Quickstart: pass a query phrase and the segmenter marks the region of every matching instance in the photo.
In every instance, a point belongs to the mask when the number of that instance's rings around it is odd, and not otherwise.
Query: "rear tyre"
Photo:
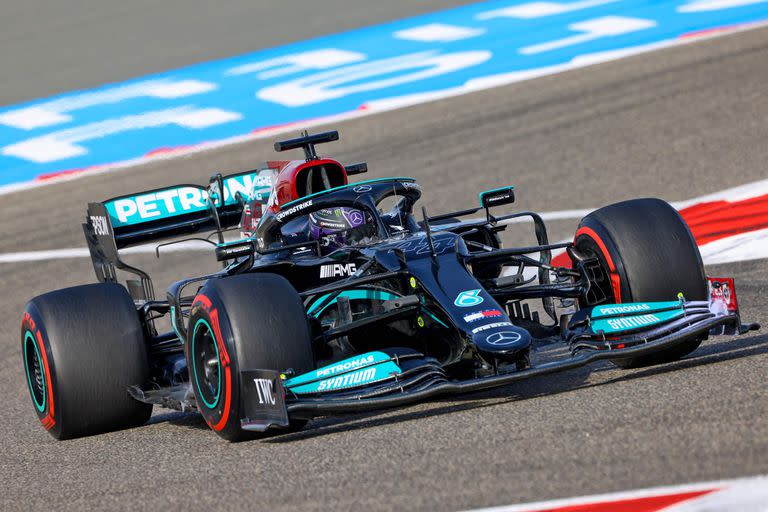
[[[150,417],[153,406],[135,401],[126,391],[129,385],[141,385],[148,379],[148,367],[143,331],[136,308],[126,289],[116,283],[99,283],[58,290],[34,298],[26,306],[21,327],[21,344],[25,375],[36,414],[44,427],[57,439],[66,439],[123,429],[144,424]]]
[[[604,278],[593,284],[599,289],[598,300],[590,305],[605,303],[664,301],[674,300],[680,292],[688,300],[707,300],[707,282],[698,246],[686,223],[674,208],[660,199],[646,198],[621,202],[599,209],[583,218],[576,233],[575,246],[580,252],[597,256]],[[614,364],[623,368],[644,366],[676,360],[695,350],[706,337],[705,335],[652,355],[614,360]]]
[[[230,441],[238,441],[255,438],[258,434],[242,430],[240,424],[245,405],[238,400],[241,394],[240,370],[263,369],[285,372],[290,369],[297,375],[315,368],[308,320],[302,301],[292,285],[282,275],[266,274],[246,274],[210,280],[204,285],[194,300],[191,312],[186,353],[191,383],[198,407],[208,425],[220,436]],[[301,428],[305,422],[291,422],[292,429]]]

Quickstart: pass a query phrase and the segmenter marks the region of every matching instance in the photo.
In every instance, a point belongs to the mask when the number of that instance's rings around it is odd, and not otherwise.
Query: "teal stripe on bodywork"
[[[338,296],[346,297],[352,300],[379,300],[384,301],[398,298],[401,296],[381,290],[369,289],[354,289],[341,292],[337,297],[332,300],[319,311],[315,311],[317,308],[330,294],[326,294],[316,299],[308,309],[308,313],[316,317],[320,315],[330,306],[336,303]],[[421,306],[422,311],[444,328],[449,327],[425,307]]]
[[[422,305],[422,310],[430,317],[436,322],[445,328],[448,328],[448,326],[432,313],[427,309],[423,306]]]
[[[647,302],[615,304],[608,304],[594,307],[590,315],[592,319],[602,318],[609,316],[634,315],[646,314],[675,309],[678,310],[682,307],[681,301],[667,301],[665,302]]]
[[[681,317],[685,314],[684,309],[679,309],[657,312],[652,312],[635,315],[630,315],[618,317],[613,317],[605,319],[597,319],[592,321],[591,326],[593,332],[602,331],[606,333],[615,333],[648,328]]]
[[[382,352],[371,352],[340,361],[305,374],[286,380],[283,385],[292,392],[298,394],[322,393],[342,390],[369,385],[376,382],[392,378],[393,375],[401,373],[399,366],[393,362],[390,356]]]
[[[478,197],[480,205],[482,205],[482,200],[483,196],[496,192],[503,190],[511,189],[514,190],[514,186],[503,186],[505,187],[500,187],[480,192],[478,195]]]
[[[325,294],[314,301],[308,309],[308,313],[318,317],[325,309],[333,304],[335,304],[338,297],[346,297],[352,300],[366,299],[371,300],[379,300],[383,301],[400,297],[392,293],[381,290],[371,289],[354,289],[343,291],[335,298],[328,303],[319,311],[314,311],[330,294]]]
[[[304,196],[300,198],[289,202],[281,206],[281,211],[293,205],[318,196],[345,189],[356,187],[362,185],[387,181],[400,181],[415,182],[415,178],[403,177],[391,177],[389,178],[381,178],[366,180],[336,187]]]

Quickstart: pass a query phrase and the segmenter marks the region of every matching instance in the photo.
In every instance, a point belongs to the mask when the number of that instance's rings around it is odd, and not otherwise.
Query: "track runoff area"
[[[486,2],[186,68],[96,89],[0,108],[0,192],[8,192],[104,172],[131,172],[131,167],[159,158],[170,158],[253,138],[262,138],[318,124],[367,115],[529,79],[736,30],[746,29],[768,21],[768,2],[752,0],[688,0],[669,2],[585,0],[565,2]],[[707,265],[768,257],[768,179],[745,184],[674,204],[692,228]],[[768,510],[768,478],[751,478],[483,509],[498,511],[627,511]],[[74,247],[47,251],[0,253],[0,263],[87,257],[86,248]],[[578,219],[590,210],[549,211],[543,215],[547,220]],[[135,252],[153,252],[149,246],[130,249]],[[193,245],[180,250],[201,249]]]

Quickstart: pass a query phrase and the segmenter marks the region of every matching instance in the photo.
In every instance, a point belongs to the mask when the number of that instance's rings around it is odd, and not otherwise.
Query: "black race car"
[[[348,176],[366,172],[366,164],[346,165],[316,155],[315,144],[336,140],[339,133],[305,134],[274,145],[278,151],[303,147],[305,159],[267,162],[261,169],[228,176],[214,175],[208,186],[182,185],[124,196],[89,205],[84,231],[99,283],[52,291],[29,301],[21,327],[22,354],[31,397],[41,423],[59,440],[144,424],[155,405],[200,413],[217,434],[231,441],[250,438],[268,430],[301,428],[312,417],[403,405],[440,394],[476,391],[607,359],[624,368],[672,361],[692,352],[711,334],[742,334],[759,326],[741,324],[732,278],[706,278],[696,242],[678,212],[659,198],[630,200],[599,209],[582,219],[573,242],[550,244],[542,218],[534,212],[497,213],[498,207],[515,202],[512,186],[481,192],[478,207],[434,216],[415,209],[422,190],[412,178],[388,178],[349,183]],[[223,267],[219,272],[174,282],[161,299],[156,297],[148,274],[123,262],[118,251],[126,246],[173,238],[157,247],[186,240],[178,237],[211,231],[211,237],[192,237],[210,245]],[[513,219],[530,219],[538,242],[535,246],[502,248],[499,235]],[[552,251],[566,251],[571,265],[552,266]],[[227,232],[241,229],[243,238],[225,242]],[[119,285],[117,271],[134,275]]]

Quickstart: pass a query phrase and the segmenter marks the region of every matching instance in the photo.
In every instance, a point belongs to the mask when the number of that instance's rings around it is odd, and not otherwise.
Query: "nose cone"
[[[481,353],[494,356],[500,359],[509,360],[516,359],[529,349],[531,344],[531,337],[527,330],[518,327],[502,321],[501,325],[490,324],[487,329],[473,333],[472,338],[473,342]]]

